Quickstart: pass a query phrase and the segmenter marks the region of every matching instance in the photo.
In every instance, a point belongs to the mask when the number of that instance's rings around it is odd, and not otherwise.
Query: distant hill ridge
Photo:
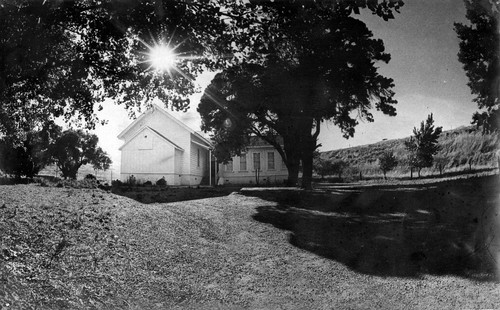
[[[439,139],[440,151],[436,155],[447,159],[445,169],[459,170],[461,168],[472,167],[496,167],[497,163],[495,153],[499,146],[499,133],[483,134],[473,126],[462,126],[442,133]],[[323,159],[332,160],[340,159],[348,163],[350,167],[355,167],[365,173],[371,173],[376,174],[380,173],[378,166],[378,159],[383,153],[388,151],[393,153],[398,158],[399,164],[395,171],[403,174],[409,170],[404,163],[407,153],[403,143],[411,137],[409,136],[405,138],[385,140],[370,144],[322,152],[319,154]]]

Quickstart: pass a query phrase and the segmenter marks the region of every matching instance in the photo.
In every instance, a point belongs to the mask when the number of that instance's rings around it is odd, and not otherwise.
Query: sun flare
[[[175,67],[176,57],[174,50],[167,45],[157,44],[151,47],[150,47],[148,55],[148,60],[152,68],[158,71],[169,71]]]

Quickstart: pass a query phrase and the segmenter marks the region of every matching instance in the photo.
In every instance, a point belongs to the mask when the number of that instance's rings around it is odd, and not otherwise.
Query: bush
[[[84,179],[89,180],[96,180],[96,177],[92,174],[87,174],[84,178]]]
[[[166,186],[167,184],[167,180],[166,182],[165,177],[162,177],[162,178],[156,181],[156,185],[159,186]]]
[[[40,186],[45,187],[50,187],[51,185],[53,186],[49,180],[42,178],[38,178],[34,180],[36,181],[35,182],[39,184]]]
[[[134,175],[130,175],[127,179],[127,181],[125,183],[130,186],[135,186],[137,182],[135,177]]]
[[[113,180],[111,184],[113,188],[114,187],[119,187],[123,186],[123,182],[122,181],[117,179],[118,180]]]
[[[152,186],[152,182],[151,181],[147,181],[143,183],[143,186]]]

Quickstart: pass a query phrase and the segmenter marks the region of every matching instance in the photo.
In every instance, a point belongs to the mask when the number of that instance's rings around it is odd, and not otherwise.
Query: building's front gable
[[[209,152],[210,142],[154,104],[153,108],[144,113],[125,129],[118,137],[126,142],[121,148],[122,154],[122,180],[135,173],[134,177],[141,176],[151,181],[157,174],[161,174],[168,178],[167,184],[197,185],[209,174]]]
[[[145,127],[137,133],[120,149],[122,153],[121,170],[122,179],[125,181],[133,175],[135,179],[141,182],[148,181],[155,182],[164,176],[168,184],[175,184],[175,167],[180,164],[180,160],[176,154],[181,154],[185,151],[149,127]]]
[[[147,111],[138,118],[121,133],[118,138],[125,140],[125,144],[139,131],[146,127],[152,128],[153,129],[163,136],[166,137],[174,143],[184,149],[188,149],[190,141],[190,135],[192,130],[157,106],[153,106],[153,108]]]

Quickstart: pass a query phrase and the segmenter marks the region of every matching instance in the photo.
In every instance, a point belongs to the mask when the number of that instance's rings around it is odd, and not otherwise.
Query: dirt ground
[[[496,239],[499,200],[497,176],[441,183],[402,187],[390,186],[376,188],[334,187],[313,192],[285,189],[244,189],[226,196],[171,203],[142,204],[131,199],[97,190],[79,190],[63,188],[46,188],[34,185],[0,186],[0,272],[0,307],[7,309],[111,309],[432,309],[497,308],[500,303],[500,284],[495,281]]]

